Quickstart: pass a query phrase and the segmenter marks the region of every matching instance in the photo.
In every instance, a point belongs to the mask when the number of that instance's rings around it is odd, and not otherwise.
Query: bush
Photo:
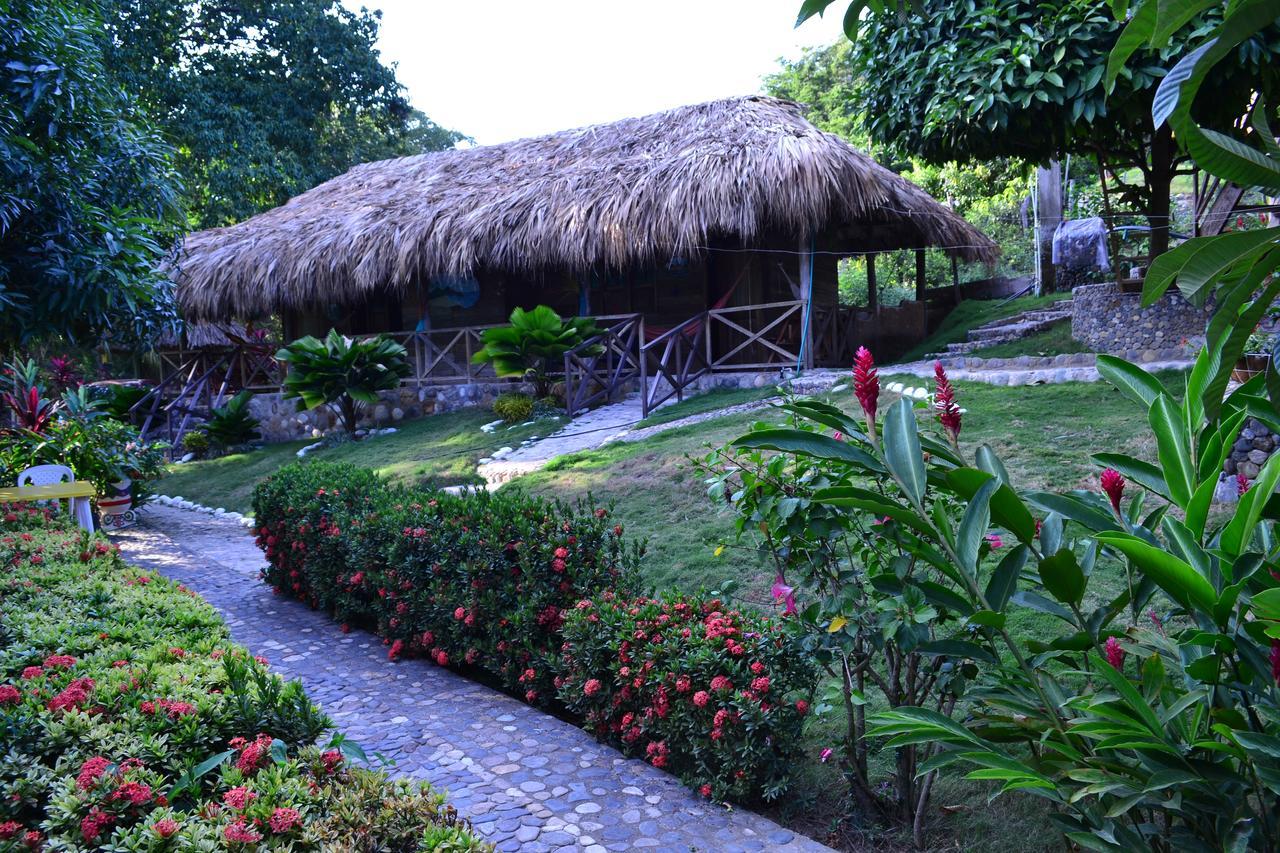
[[[83,534],[42,509],[0,507],[0,563],[8,568],[0,593],[5,620],[0,651],[0,728],[6,749],[0,764],[0,843],[71,850],[244,849],[238,839],[262,838],[270,847],[297,850],[349,849],[433,850],[426,837],[451,841],[456,849],[480,849],[465,824],[430,791],[349,766],[361,753],[358,747],[335,737],[324,752],[311,745],[330,724],[295,682],[285,683],[228,638],[226,627],[209,606],[175,583],[125,565],[104,539]]]
[[[249,391],[242,391],[220,406],[214,408],[202,429],[212,444],[220,448],[229,448],[247,444],[261,437],[258,427],[260,422],[249,411],[248,405],[254,395]]]
[[[659,603],[635,598],[639,548],[624,546],[622,527],[611,522],[608,511],[546,502],[515,493],[450,495],[393,488],[380,484],[371,472],[345,465],[309,463],[288,466],[258,486],[253,500],[259,540],[270,562],[265,577],[277,590],[330,612],[345,626],[367,625],[383,637],[390,657],[424,656],[438,663],[485,676],[533,705],[556,708],[559,696],[601,737],[619,740],[618,732],[600,728],[596,705],[579,699],[587,680],[607,681],[609,696],[626,654],[654,675],[653,687],[686,676],[698,684],[724,673],[745,690],[762,674],[772,679],[768,696],[786,699],[812,681],[812,672],[770,623],[733,613],[722,616],[734,633],[708,635],[715,607],[687,619],[701,624],[687,638],[676,632],[661,643],[640,644],[630,619],[661,619],[662,606],[702,608],[696,600]],[[641,724],[643,739],[624,741],[632,750],[663,743],[646,757],[718,797],[774,796],[785,786],[786,762],[796,754],[800,712],[796,707],[763,709],[757,699],[736,694],[716,699],[740,718],[722,744],[713,744],[708,726],[720,705],[685,721],[654,719]],[[628,711],[641,716],[657,699],[647,689],[616,693],[618,724]],[[744,659],[735,662],[724,640],[731,635],[743,647]],[[752,662],[760,662],[764,669],[747,677]],[[607,617],[604,626],[590,620],[598,613]],[[630,609],[618,610],[613,601],[627,601]]]
[[[590,317],[562,318],[548,306],[540,305],[529,311],[516,307],[509,317],[510,325],[486,329],[482,335],[484,347],[472,356],[475,364],[492,364],[497,377],[522,378],[533,385],[535,398],[541,399],[551,395],[552,377],[562,373],[564,354],[603,332]],[[603,351],[603,347],[595,344],[585,355],[596,355]]]
[[[507,423],[511,424],[523,422],[529,419],[534,411],[534,399],[528,395],[516,392],[506,392],[498,396],[493,403],[493,411]]]
[[[310,409],[329,404],[341,420],[344,430],[349,434],[355,433],[362,407],[378,402],[378,392],[398,388],[401,379],[409,375],[411,371],[405,347],[381,335],[368,339],[352,340],[332,329],[323,341],[308,335],[277,351],[276,358],[289,364],[289,371],[284,380],[285,398],[299,398],[303,407]]]
[[[673,595],[659,599],[618,597],[607,592],[592,602],[583,602],[567,615],[559,697],[600,739],[607,739],[680,777],[686,784],[715,799],[774,799],[785,791],[795,758],[802,750],[799,737],[817,675],[811,663],[773,621],[726,608],[719,599]]]
[[[0,437],[0,483],[12,484],[24,469],[41,464],[58,464],[70,467],[78,481],[91,481],[100,494],[108,494],[110,485],[127,476],[133,481],[131,489],[135,503],[143,501],[149,492],[149,483],[160,476],[164,463],[164,443],[142,443],[136,428],[108,417],[76,418],[64,414],[54,419],[41,433],[25,430],[8,431]]]
[[[184,451],[192,453],[197,457],[202,457],[209,452],[211,444],[209,437],[205,432],[198,430],[192,430],[183,435],[181,444]]]

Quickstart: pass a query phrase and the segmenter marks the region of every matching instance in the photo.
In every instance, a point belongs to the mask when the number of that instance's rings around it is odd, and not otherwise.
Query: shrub
[[[583,602],[567,615],[559,694],[567,708],[583,719],[587,729],[681,778],[686,784],[717,800],[774,799],[785,791],[800,744],[801,728],[816,677],[812,663],[771,620],[729,609],[718,599],[673,595],[658,599],[619,597],[609,593]]]
[[[285,683],[228,638],[226,627],[209,606],[172,581],[125,565],[105,539],[85,535],[38,508],[0,508],[0,563],[8,568],[0,592],[5,621],[0,660],[0,730],[7,750],[0,760],[0,842],[39,849],[244,849],[238,839],[262,838],[270,847],[297,850],[351,849],[435,850],[424,838],[448,839],[459,849],[480,849],[465,824],[430,791],[349,766],[362,755],[358,747],[335,737],[325,752],[309,745],[330,725],[295,682]],[[369,823],[356,811],[376,803],[382,808]]]
[[[264,578],[279,591],[331,612],[344,626],[367,625],[384,638],[390,659],[416,655],[489,678],[533,705],[557,707],[557,690],[571,711],[585,716],[597,706],[580,701],[576,690],[593,678],[614,685],[614,669],[626,665],[618,655],[629,655],[664,682],[685,675],[702,682],[724,673],[746,689],[763,673],[770,677],[769,704],[787,699],[813,681],[810,669],[769,622],[734,613],[715,618],[726,623],[726,632],[708,636],[714,608],[687,617],[699,630],[647,644],[635,640],[633,620],[660,619],[662,606],[702,608],[700,600],[658,602],[636,599],[638,548],[628,548],[606,509],[591,510],[533,499],[517,493],[446,495],[381,486],[370,471],[344,465],[308,463],[286,467],[258,486],[253,500],[259,540],[270,562]],[[714,744],[703,717],[648,721],[645,742],[625,741],[629,749],[647,749],[649,742],[665,744],[646,757],[668,768],[717,797],[773,796],[784,788],[788,760],[796,753],[800,711],[795,706],[762,708],[758,700],[736,694],[717,698],[740,717],[723,744]],[[644,689],[625,696],[618,690],[618,722],[628,712],[641,715],[657,699]],[[585,722],[599,737],[620,739],[592,715]],[[608,615],[606,626],[580,615],[577,608]],[[743,647],[743,661],[732,661],[726,638]],[[614,600],[627,601],[636,613],[614,607]],[[765,670],[747,675],[755,661]]]
[[[346,338],[332,329],[323,341],[310,336],[295,341],[277,352],[276,358],[289,364],[289,371],[284,381],[285,398],[299,398],[305,408],[310,409],[325,405],[333,406],[348,434],[355,433],[362,406],[377,403],[379,391],[395,389],[410,372],[406,348],[383,336],[357,340]]]
[[[103,396],[105,411],[111,416],[122,421],[131,422],[132,418],[130,410],[148,394],[150,390],[146,385],[136,384],[118,384],[106,386],[98,385],[92,387]]]
[[[531,310],[515,308],[509,318],[510,325],[488,329],[483,332],[484,347],[473,356],[473,362],[478,364],[491,363],[498,377],[517,377],[533,383],[535,397],[541,399],[551,395],[551,376],[559,373],[565,353],[602,332],[589,317],[562,318],[548,306],[540,305]],[[592,354],[603,352],[598,346]]]
[[[202,429],[212,444],[222,449],[247,444],[261,437],[258,427],[259,421],[249,411],[249,403],[254,395],[249,391],[241,391],[221,406],[213,408],[208,419]]]
[[[519,495],[421,493],[382,486],[369,471],[349,466],[317,463],[289,466],[258,487],[254,504],[260,544],[265,547],[270,565],[265,579],[277,589],[329,611],[344,624],[369,626],[389,642],[391,658],[420,654],[438,663],[482,671],[530,703],[546,706],[555,700],[554,680],[564,613],[583,598],[609,588],[633,589],[635,552],[624,547],[621,527],[610,522],[604,509],[588,512]]]
[[[127,476],[133,481],[132,494],[135,502],[145,500],[151,482],[159,477],[164,463],[164,443],[141,443],[137,429],[108,417],[81,419],[70,417],[60,417],[53,420],[40,434],[30,431],[12,431],[0,440],[0,482],[13,483],[21,471],[38,464],[60,464],[70,467],[78,480],[92,482],[100,494],[107,494],[109,486]]]
[[[493,412],[509,424],[524,422],[530,418],[534,411],[534,399],[528,395],[516,392],[506,392],[498,396],[493,403]]]
[[[205,432],[198,430],[192,430],[183,435],[181,444],[184,451],[195,454],[196,457],[202,457],[209,451],[211,444],[208,436]]]

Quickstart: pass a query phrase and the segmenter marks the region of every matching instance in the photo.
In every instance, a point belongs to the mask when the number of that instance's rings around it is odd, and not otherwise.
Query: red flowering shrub
[[[453,495],[398,489],[379,484],[369,472],[343,465],[311,463],[286,467],[256,488],[254,504],[259,543],[269,558],[266,580],[279,592],[329,610],[343,625],[362,624],[388,640],[388,657],[421,656],[443,666],[464,664],[484,671],[531,705],[555,702],[555,677],[565,611],[581,599],[607,589],[633,589],[636,550],[624,548],[621,531],[601,508],[592,512],[517,495]]]
[[[727,608],[720,600],[695,597],[629,598],[605,594],[594,602],[584,601],[567,614],[559,686],[561,699],[596,735],[681,777],[685,783],[717,799],[774,799],[786,789],[790,773],[802,755],[799,732],[817,676],[810,661],[773,621]]]
[[[443,838],[457,850],[486,849],[431,791],[389,782],[385,776],[349,766],[340,748],[322,752],[311,745],[330,723],[309,703],[298,682],[285,684],[229,640],[225,626],[211,608],[178,585],[127,566],[106,543],[44,514],[0,510],[0,612],[4,620],[0,667],[0,850],[245,850],[248,844],[299,851],[356,849],[362,845],[405,851],[439,849],[429,838]],[[374,802],[402,817],[371,832],[351,821],[352,808]],[[212,758],[199,776],[191,770]],[[349,788],[365,792],[353,802]]]

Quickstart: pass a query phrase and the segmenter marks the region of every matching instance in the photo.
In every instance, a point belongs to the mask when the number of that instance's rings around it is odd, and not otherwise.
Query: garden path
[[[301,680],[309,695],[348,737],[395,762],[392,773],[429,781],[448,794],[450,802],[499,850],[604,852],[640,849],[667,851],[820,851],[829,849],[749,811],[724,809],[702,800],[672,777],[638,760],[628,759],[576,727],[475,682],[421,660],[389,662],[378,639],[361,631],[345,635],[324,615],[297,602],[274,597],[258,578],[265,561],[246,530],[233,520],[154,504],[136,527],[113,534],[128,562],[162,573],[202,595],[223,615],[235,640],[266,658],[283,677]]]

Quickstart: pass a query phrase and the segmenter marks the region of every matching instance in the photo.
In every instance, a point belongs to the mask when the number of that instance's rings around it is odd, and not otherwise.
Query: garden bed
[[[294,850],[362,849],[369,842],[395,850],[489,849],[429,786],[388,780],[383,774],[359,768],[363,755],[358,746],[335,736],[323,747],[312,746],[332,725],[295,683],[285,683],[229,638],[226,627],[210,607],[178,584],[125,565],[105,539],[87,536],[41,511],[0,507],[0,563],[8,568],[0,587],[0,724],[9,750],[0,763],[0,846],[67,848],[246,850],[257,844]]]

